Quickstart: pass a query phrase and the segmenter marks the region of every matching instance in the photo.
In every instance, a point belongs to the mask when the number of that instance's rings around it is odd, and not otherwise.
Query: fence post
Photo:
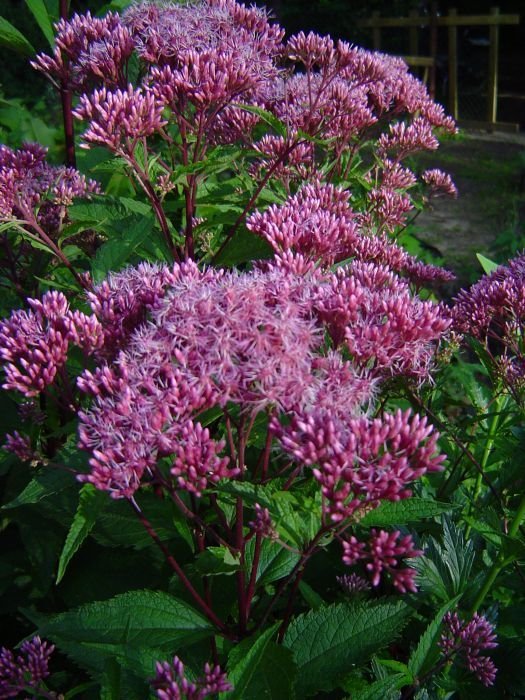
[[[374,23],[373,30],[373,42],[374,50],[380,51],[381,47],[381,27]],[[372,13],[372,20],[379,22],[380,14],[377,10]]]
[[[457,74],[458,70],[457,63],[457,27],[454,23],[457,13],[457,9],[453,8],[449,10],[449,18],[452,20],[448,27],[448,110],[452,117],[456,120],[458,119],[458,97]]]
[[[499,42],[499,25],[496,23],[490,25],[489,34],[490,45],[489,48],[489,71],[487,117],[489,123],[494,124],[497,120],[497,103],[498,81],[498,64]],[[494,6],[491,10],[491,15],[497,17],[499,14],[499,8]]]
[[[437,2],[433,1],[431,5],[430,30],[430,52],[433,62],[430,68],[430,78],[429,93],[431,98],[434,99],[436,92],[436,65],[437,59],[438,33],[438,26],[437,22],[438,16],[438,7]]]

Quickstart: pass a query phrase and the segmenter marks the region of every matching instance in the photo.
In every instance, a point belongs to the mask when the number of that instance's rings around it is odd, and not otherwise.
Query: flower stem
[[[206,616],[219,630],[226,637],[230,638],[233,636],[229,632],[224,624],[200,595],[193,586],[181,567],[164,544],[148,519],[145,517],[137,503],[132,499],[128,497],[128,501],[151,538],[163,553],[167,562],[178,576],[188,592]]]
[[[472,606],[471,612],[474,613],[479,609],[493,585],[496,579],[505,566],[514,560],[514,556],[505,556],[504,552],[501,552],[489,571],[483,585],[480,590]],[[509,528],[507,535],[510,538],[515,537],[521,524],[525,517],[525,493],[521,499],[519,506]]]

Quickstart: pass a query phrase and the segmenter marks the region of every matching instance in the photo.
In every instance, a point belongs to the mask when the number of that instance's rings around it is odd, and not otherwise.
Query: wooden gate
[[[381,50],[382,36],[382,29],[391,28],[401,28],[408,29],[409,55],[402,56],[411,67],[424,67],[425,74],[423,79],[427,82],[431,96],[435,97],[436,79],[437,34],[438,28],[445,27],[448,33],[448,111],[458,121],[458,50],[457,33],[458,27],[489,26],[488,88],[486,114],[486,121],[459,121],[466,126],[493,129],[497,128],[517,131],[520,125],[497,122],[499,35],[500,27],[504,25],[519,25],[521,16],[514,14],[500,14],[499,8],[493,7],[489,15],[458,15],[456,9],[450,9],[447,15],[439,16],[434,6],[430,16],[419,16],[415,10],[407,17],[381,17],[376,11],[370,18],[360,22],[360,26],[372,29],[374,50]],[[418,31],[423,28],[430,28],[430,48],[428,56],[418,56],[419,38]]]

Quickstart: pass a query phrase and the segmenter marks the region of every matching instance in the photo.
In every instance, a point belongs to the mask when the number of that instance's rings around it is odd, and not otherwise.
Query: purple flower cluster
[[[316,304],[317,313],[326,325],[335,346],[345,345],[352,357],[354,365],[378,377],[393,376],[403,374],[421,380],[428,379],[436,342],[443,336],[450,324],[445,308],[427,301],[422,301],[411,294],[407,283],[395,275],[387,268],[372,264],[356,262],[345,268],[340,268],[320,290]]]
[[[9,649],[2,647],[0,651],[0,698],[4,699],[17,697],[21,694],[29,692],[33,695],[37,695],[45,678],[49,677],[49,660],[54,650],[55,646],[43,641],[36,635],[32,640],[24,641],[20,647],[20,652],[16,655]]]
[[[9,220],[18,219],[28,223],[33,222],[35,215],[34,211],[38,208],[37,220],[46,231],[52,233],[58,230],[66,214],[66,207],[70,205],[75,197],[85,197],[99,190],[98,183],[87,179],[73,168],[51,166],[45,161],[47,149],[37,144],[24,144],[19,150],[13,150],[4,145],[0,146],[0,220]]]
[[[381,500],[397,501],[411,495],[408,484],[428,472],[440,470],[444,459],[442,455],[437,454],[437,434],[424,418],[410,414],[410,411],[385,414],[382,418],[370,419],[364,416],[345,420],[321,408],[314,408],[308,412],[297,412],[287,426],[281,426],[275,419],[271,425],[284,450],[300,463],[313,467],[313,475],[321,486],[326,514],[336,523],[357,516],[365,509],[377,506]]]
[[[85,148],[89,144],[104,145],[114,152],[124,154],[133,153],[139,140],[159,131],[166,123],[162,116],[163,106],[162,102],[156,99],[152,92],[138,88],[134,90],[131,84],[126,90],[117,89],[112,92],[104,88],[95,91],[90,95],[81,96],[80,104],[74,113],[77,118],[89,120],[90,124],[83,136]]]
[[[436,437],[423,420],[404,413],[373,422],[363,417],[350,420],[373,400],[379,378],[402,373],[424,379],[435,344],[448,325],[446,318],[439,325],[440,307],[412,298],[412,305],[422,305],[418,332],[407,333],[408,297],[400,320],[394,304],[378,304],[378,314],[388,326],[388,335],[376,334],[374,354],[382,358],[381,371],[371,371],[371,355],[347,362],[337,351],[322,352],[324,324],[333,336],[346,342],[356,322],[344,310],[345,299],[363,314],[363,334],[366,318],[373,329],[372,285],[379,288],[386,279],[393,286],[394,274],[377,268],[374,280],[370,269],[368,294],[357,296],[363,277],[359,268],[344,270],[347,287],[336,287],[341,276],[316,272],[301,275],[275,265],[248,273],[201,270],[188,262],[170,269],[147,266],[117,274],[91,292],[92,309],[100,321],[106,345],[97,349],[97,357],[110,360],[92,372],[87,371],[79,378],[79,387],[94,398],[91,409],[80,414],[80,445],[92,453],[90,481],[117,498],[134,494],[144,473],[153,474],[158,458],[170,457],[172,473],[179,487],[200,494],[207,484],[237,473],[244,465],[228,465],[223,441],[215,442],[194,417],[207,408],[237,404],[243,413],[252,415],[272,407],[293,417],[288,429],[273,425],[284,449],[307,464],[318,465],[314,473],[322,486],[334,517],[347,517],[360,502],[407,496],[406,483],[437,467],[442,460],[434,457]],[[309,425],[315,437],[328,430],[320,454],[310,455]],[[389,356],[381,354],[387,338],[396,349]],[[329,470],[343,468],[342,476],[329,476]],[[346,503],[353,488],[358,502]],[[338,454],[342,448],[348,463]],[[341,434],[332,441],[334,429]],[[371,349],[375,339],[367,337]],[[368,458],[368,468],[360,463]]]
[[[88,89],[94,85],[102,83],[109,87],[125,87],[126,64],[134,49],[134,44],[130,33],[116,13],[109,13],[103,18],[92,17],[88,11],[85,15],[75,15],[68,21],[61,19],[56,25],[55,48],[52,57],[41,53],[32,64],[34,68],[42,72],[58,85],[62,84],[71,89],[79,92]]]
[[[94,316],[88,316],[78,311],[71,311],[66,297],[60,292],[53,291],[45,294],[41,300],[28,299],[29,311],[18,310],[13,312],[9,318],[0,323],[0,357],[5,364],[6,380],[2,388],[16,390],[28,397],[36,396],[54,381],[58,371],[63,367],[67,359],[70,344],[78,346],[87,354],[92,354],[102,343],[103,339],[101,325]]]
[[[447,659],[452,659],[458,654],[469,671],[473,672],[480,681],[486,686],[490,686],[494,684],[497,671],[493,661],[488,657],[480,654],[483,650],[497,647],[496,636],[493,625],[484,617],[476,613],[468,623],[461,620],[457,613],[447,613],[444,618],[445,629],[439,644]]]
[[[359,49],[325,36],[301,32],[285,41],[283,29],[271,23],[265,10],[247,7],[232,0],[199,0],[175,5],[148,1],[134,3],[121,18],[113,12],[101,19],[78,15],[57,25],[57,41],[53,57],[40,55],[34,65],[49,77],[83,95],[75,116],[89,122],[84,143],[105,145],[113,151],[132,151],[138,140],[158,134],[187,166],[189,149],[194,162],[202,160],[209,144],[238,142],[259,154],[251,169],[258,177],[268,173],[288,185],[293,181],[314,181],[320,171],[314,144],[299,137],[304,132],[325,142],[322,159],[329,152],[341,174],[343,153],[355,148],[370,127],[396,119],[375,143],[378,159],[376,185],[365,199],[369,225],[379,226],[386,232],[404,224],[413,202],[405,190],[413,186],[417,178],[399,163],[417,150],[437,148],[436,128],[454,133],[455,125],[430,98],[424,85],[410,74],[403,60]],[[263,107],[286,125],[286,134],[254,135],[260,117],[242,108]],[[434,193],[456,191],[449,177],[431,170],[423,178]],[[142,64],[142,83],[136,86],[127,85],[127,62],[134,51]],[[159,175],[164,192],[172,171],[167,158]],[[168,133],[170,124],[177,125],[182,140],[180,145]]]
[[[368,542],[358,541],[353,535],[342,541],[343,549],[343,562],[351,567],[360,561],[367,562],[364,567],[371,577],[372,586],[378,586],[384,573],[388,573],[395,588],[402,593],[409,591],[415,592],[417,590],[415,582],[416,570],[411,568],[398,568],[401,560],[419,556],[424,552],[416,549],[410,535],[400,537],[400,531],[389,533],[382,530],[378,531],[372,528]]]
[[[176,655],[171,664],[167,662],[157,662],[155,678],[151,682],[159,700],[202,700],[211,695],[227,692],[233,689],[232,685],[228,682],[226,675],[219,666],[213,667],[206,663],[204,667],[204,675],[192,683],[186,678],[184,665]]]
[[[507,266],[500,266],[490,274],[484,276],[468,290],[462,290],[456,298],[452,313],[454,328],[457,332],[470,335],[482,342],[493,360],[503,379],[513,388],[519,391],[523,389],[523,380],[525,364],[525,350],[523,346],[525,327],[525,255],[521,254],[509,262]]]

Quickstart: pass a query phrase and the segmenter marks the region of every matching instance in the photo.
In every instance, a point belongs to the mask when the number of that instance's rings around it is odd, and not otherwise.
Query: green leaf
[[[215,259],[216,264],[230,267],[253,260],[270,258],[273,254],[271,247],[263,238],[249,231],[244,227],[240,227],[236,231],[221,253]]]
[[[255,114],[257,116],[271,127],[279,135],[285,138],[287,135],[287,126],[273,114],[262,108],[253,105],[239,104],[235,104],[235,106],[244,111]]]
[[[443,618],[458,602],[460,596],[456,596],[445,604],[440,609],[421,637],[416,648],[412,653],[408,662],[408,668],[411,674],[416,678],[426,673],[431,665],[433,653],[436,649],[437,642],[441,629]]]
[[[276,623],[260,635],[254,642],[252,637],[245,640],[231,649],[227,665],[227,673],[229,681],[233,686],[233,690],[227,694],[221,694],[221,697],[228,698],[228,700],[247,700],[247,691],[254,680],[265,655],[266,650],[277,630],[279,623]],[[256,697],[251,694],[250,697]]]
[[[278,543],[266,539],[262,541],[256,580],[259,585],[267,585],[275,581],[283,578],[290,574],[299,560],[300,555],[283,547]],[[255,541],[253,539],[248,542],[246,550],[246,566],[248,571],[251,571],[253,559]]]
[[[481,254],[477,253],[476,256],[485,274],[490,274],[499,267],[499,264],[493,261]]]
[[[298,670],[298,678],[296,689],[298,697],[307,697],[320,690],[332,690],[340,685],[350,665],[364,662],[374,653],[393,640],[411,615],[411,609],[401,601],[393,602],[372,601],[365,604],[351,606],[346,604],[331,605],[299,616],[292,622],[282,644],[293,651]]]
[[[182,646],[187,646],[213,635],[214,629],[207,619],[187,603],[162,592],[139,590],[118,595],[111,599],[87,604],[72,611],[49,616],[31,614],[38,624],[40,634],[52,640],[65,652],[80,663],[102,671],[107,659],[118,656],[128,659],[131,653],[136,657],[144,651],[148,660],[152,655],[147,650],[164,648],[170,654]]]
[[[242,700],[295,700],[295,691],[294,686],[297,672],[292,652],[271,640],[266,647],[262,656],[249,682],[242,695]],[[230,694],[224,696],[229,700]]]
[[[138,219],[131,217],[127,218],[126,232],[116,238],[112,238],[98,249],[92,264],[92,272],[94,280],[98,282],[105,278],[109,272],[118,270],[126,264],[139,246],[151,235],[154,224],[153,218],[143,216]]]
[[[80,547],[93,528],[97,518],[108,502],[108,498],[107,494],[97,489],[91,484],[87,483],[82,488],[79,495],[79,504],[69,531],[60,557],[56,582],[58,584],[62,579],[70,560]]]
[[[364,689],[355,691],[352,693],[351,700],[378,700],[379,697],[385,700],[389,699],[394,691],[398,690],[407,684],[408,678],[403,674],[397,674],[377,680],[371,684],[371,685]]]
[[[218,547],[208,547],[202,552],[197,555],[195,562],[195,566],[201,575],[211,576],[220,575],[232,575],[241,569],[240,558],[240,554],[234,556],[229,549],[223,546]]]
[[[54,33],[51,19],[48,13],[44,0],[25,0],[27,6],[33,15],[36,21],[52,49],[54,46]]]
[[[395,525],[402,525],[443,514],[449,512],[459,506],[453,504],[440,502],[428,499],[414,497],[395,502],[386,501],[382,502],[380,506],[365,515],[360,521],[360,525],[367,527],[385,527]]]
[[[31,44],[20,31],[4,18],[0,16],[0,45],[22,54],[30,56],[34,54],[35,50]]]
[[[304,599],[311,609],[316,610],[326,604],[323,598],[308,584],[302,580],[299,584],[299,590]]]
[[[56,494],[68,488],[76,486],[76,482],[71,474],[63,470],[55,469],[50,466],[45,468],[33,479],[28,484],[17,497],[2,507],[4,509],[11,509],[21,506],[34,504],[40,501]]]

